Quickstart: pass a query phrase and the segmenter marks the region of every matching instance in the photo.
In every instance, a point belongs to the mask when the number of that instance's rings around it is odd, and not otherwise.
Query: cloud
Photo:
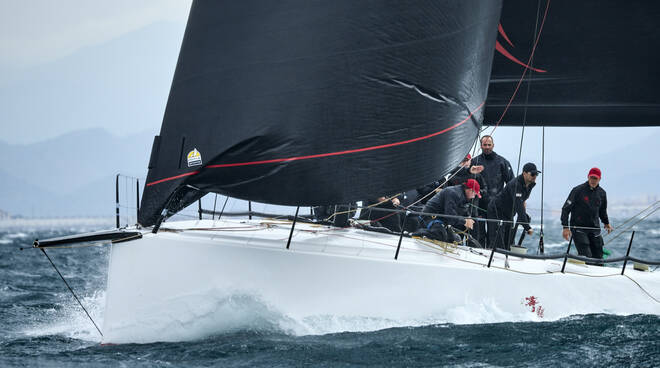
[[[153,23],[161,21],[186,22],[190,8],[190,0],[117,0],[109,2],[101,2],[78,0],[28,0],[5,2],[0,3],[0,53],[4,56],[0,61],[0,68],[12,70],[23,69],[52,61],[72,53],[81,48],[105,42]]]

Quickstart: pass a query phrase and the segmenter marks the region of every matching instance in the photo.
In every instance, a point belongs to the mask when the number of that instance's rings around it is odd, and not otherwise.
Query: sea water
[[[507,321],[505,316],[493,316],[491,310],[477,306],[446,315],[437,320],[411,323],[408,327],[390,327],[405,325],[407,321],[392,321],[364,318],[344,318],[325,316],[299,321],[277,312],[258,300],[242,295],[231,296],[219,304],[218,312],[226,321],[222,328],[194,341],[115,345],[100,345],[100,335],[41,252],[29,247],[35,238],[46,238],[93,230],[103,226],[95,222],[23,224],[19,221],[8,227],[0,227],[0,366],[212,366],[347,366],[360,365],[383,366],[462,366],[477,367],[500,366],[623,366],[660,367],[660,317],[653,315],[576,315],[557,321]],[[109,247],[103,245],[49,250],[48,254],[75,291],[94,320],[102,327],[106,277]],[[654,219],[637,224],[631,256],[648,259],[660,260],[660,219]],[[563,253],[568,243],[561,238],[561,228],[557,221],[550,221],[544,228],[546,253]],[[631,233],[626,233],[611,242],[612,236],[604,237],[613,257],[625,254]],[[531,253],[537,252],[539,227],[535,235],[524,240]]]

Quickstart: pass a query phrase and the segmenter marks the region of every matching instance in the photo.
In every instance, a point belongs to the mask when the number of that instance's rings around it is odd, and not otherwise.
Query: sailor
[[[480,173],[484,170],[484,167],[480,165],[476,166],[472,166],[471,163],[472,158],[470,154],[468,154],[461,162],[458,167],[454,169],[448,174],[447,179],[443,187],[453,186],[458,185],[465,183],[469,179],[475,179],[483,188],[483,178]]]
[[[455,239],[452,228],[461,230],[472,229],[474,225],[474,220],[469,218],[465,218],[467,204],[470,199],[481,196],[479,183],[473,179],[468,179],[464,184],[449,187],[436,194],[428,201],[423,210],[424,213],[431,213],[447,215],[447,217],[430,215],[422,217],[422,229],[412,235],[419,236],[426,236],[432,239],[449,242],[453,242]]]
[[[480,174],[483,169],[483,166],[471,166],[471,155],[469,153],[458,166],[449,173],[445,179],[431,183],[417,189],[417,194],[421,204],[425,204],[432,197],[431,192],[437,193],[442,189],[450,186],[461,185],[471,178],[477,180],[483,188],[483,179]]]
[[[509,250],[512,239],[513,220],[514,214],[517,214],[517,221],[522,224],[524,231],[531,235],[533,231],[529,225],[530,219],[529,215],[526,213],[525,202],[529,197],[534,186],[537,175],[542,172],[537,170],[536,165],[532,163],[526,163],[523,167],[523,173],[517,177],[508,182],[503,190],[489,203],[488,210],[488,243],[490,247],[495,247]]]
[[[432,192],[436,193],[440,192],[441,188],[444,183],[444,179],[439,181],[435,181],[429,184],[417,188],[416,190],[420,205],[425,205],[430,198],[432,198]]]
[[[363,201],[366,208],[362,209],[360,216],[361,220],[371,220],[371,226],[386,228],[393,232],[401,232],[402,213],[390,211],[383,211],[378,209],[394,210],[399,208],[400,204],[400,195],[389,197],[380,197]]]
[[[609,233],[613,230],[608,218],[607,211],[607,200],[605,190],[600,187],[599,183],[601,179],[601,170],[596,167],[590,169],[587,182],[581,184],[573,188],[562,208],[561,221],[563,228],[562,236],[567,240],[573,235],[573,239],[579,255],[594,258],[601,259],[603,255],[603,240],[600,234],[600,225],[599,218],[603,222],[605,230]],[[570,228],[569,225],[569,213],[570,215]]]
[[[490,201],[499,194],[507,183],[514,179],[514,174],[508,160],[493,151],[494,147],[493,137],[489,135],[483,135],[480,141],[482,153],[471,160],[472,167],[476,167],[481,168],[481,175],[483,179],[482,185],[483,189],[483,198],[474,204],[478,208],[477,217],[487,218],[487,209]],[[474,234],[481,244],[485,244],[486,236],[485,222],[478,222]]]
[[[318,222],[330,222],[333,226],[340,227],[346,227],[350,226],[349,219],[355,215],[357,206],[356,203],[351,203],[347,205],[313,206],[312,208],[314,217]]]

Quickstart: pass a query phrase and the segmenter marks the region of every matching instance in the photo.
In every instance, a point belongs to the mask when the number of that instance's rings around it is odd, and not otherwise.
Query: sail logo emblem
[[[202,164],[202,160],[200,152],[195,148],[187,154],[187,159],[188,167],[197,166],[201,165]]]

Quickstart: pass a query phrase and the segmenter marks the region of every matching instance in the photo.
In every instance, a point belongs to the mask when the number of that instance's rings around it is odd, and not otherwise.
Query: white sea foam
[[[8,234],[5,236],[11,239],[15,239],[26,238],[28,235],[22,232],[20,232],[16,233]]]
[[[80,306],[69,293],[61,295],[62,309],[46,309],[39,311],[46,316],[46,321],[42,321],[36,322],[22,332],[29,336],[41,336],[58,335],[93,342],[101,342],[101,337],[92,323]],[[81,297],[81,301],[96,323],[100,325],[102,321],[104,304],[105,304],[105,291],[97,291],[93,295]]]
[[[534,313],[528,312],[517,314],[508,313],[499,308],[492,300],[454,308],[435,314],[423,319],[397,319],[399,320],[354,316],[314,316],[306,317],[301,320],[296,320],[296,325],[288,327],[297,335],[317,335],[341,332],[366,332],[398,327],[415,327],[431,325],[452,324],[477,324],[507,322],[538,321],[544,321]]]
[[[174,300],[169,310],[153,310],[147,319],[133,320],[128,315],[121,324],[106,332],[105,342],[120,343],[138,343],[158,341],[183,341],[199,339],[214,335],[242,331],[279,332],[297,336],[308,335],[319,335],[344,332],[366,332],[398,327],[413,327],[442,324],[473,324],[528,321],[543,321],[535,313],[524,311],[518,314],[508,313],[499,308],[494,301],[486,301],[479,303],[472,303],[435,314],[423,319],[391,319],[360,316],[312,315],[301,317],[287,315],[270,306],[257,296],[245,294],[223,295],[215,291],[203,296],[189,297],[183,304]],[[79,328],[89,337],[94,331],[81,324]],[[181,316],[179,308],[186,308],[185,318],[178,318],[173,322],[173,315]],[[62,326],[57,324],[55,331]]]
[[[568,242],[566,241],[561,241],[563,242],[558,242],[544,243],[544,247],[547,248],[566,248],[568,244]]]

